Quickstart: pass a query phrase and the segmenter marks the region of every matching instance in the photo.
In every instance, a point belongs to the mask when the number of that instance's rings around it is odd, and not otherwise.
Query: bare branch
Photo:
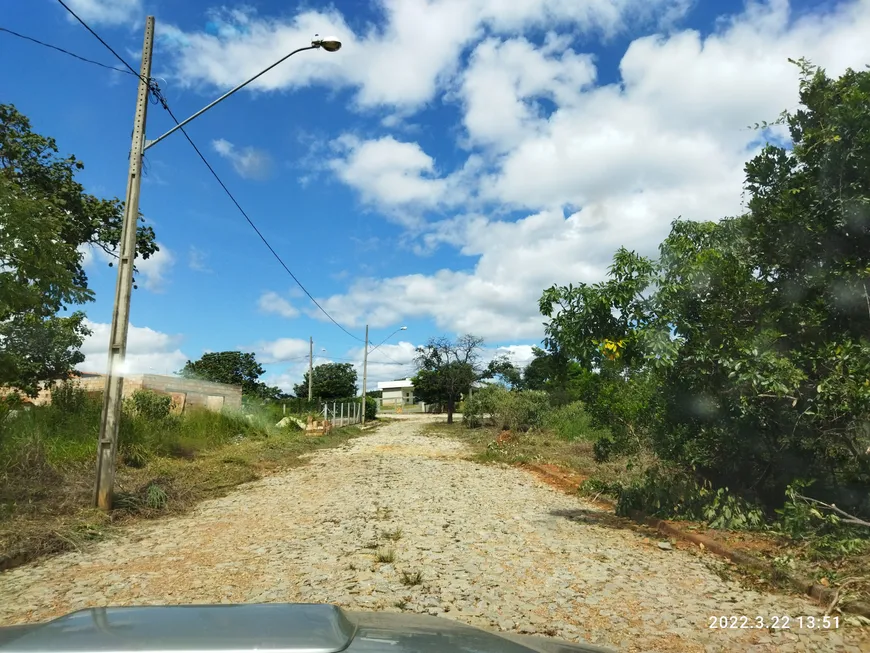
[[[796,497],[809,503],[815,505],[820,506],[833,511],[847,518],[841,520],[842,523],[847,523],[861,525],[870,527],[870,522],[865,521],[850,514],[837,507],[833,504],[828,504],[818,500],[798,494],[795,494]]]

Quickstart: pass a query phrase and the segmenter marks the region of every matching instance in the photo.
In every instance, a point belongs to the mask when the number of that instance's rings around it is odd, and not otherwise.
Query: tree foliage
[[[277,399],[283,394],[279,388],[266,385],[258,379],[265,371],[255,358],[255,354],[237,351],[208,352],[196,361],[187,361],[183,369],[179,371],[179,375],[188,378],[232,385],[241,385],[243,394],[247,397],[257,399]]]
[[[0,384],[17,385],[31,394],[37,393],[39,383],[67,375],[82,358],[79,349],[88,332],[81,312],[65,317],[57,316],[59,311],[94,300],[83,265],[82,245],[92,245],[110,253],[118,246],[123,218],[123,203],[117,199],[100,199],[86,193],[75,176],[84,166],[75,156],[60,157],[55,140],[33,132],[27,118],[10,105],[0,105],[0,325]],[[139,226],[137,237],[137,256],[146,259],[158,250],[151,227]]]
[[[746,165],[747,213],[715,222],[675,221],[655,261],[620,248],[604,283],[548,288],[539,304],[548,321],[545,344],[550,355],[566,355],[590,372],[584,396],[594,417],[615,429],[611,448],[646,447],[718,487],[727,486],[769,506],[782,503],[786,488],[798,479],[813,480],[819,496],[867,514],[870,509],[870,337],[870,111],[870,72],[848,71],[837,80],[801,60],[800,110],[782,115],[794,147],[768,145]]]
[[[483,371],[480,366],[480,352],[484,339],[467,334],[453,341],[445,336],[430,338],[426,345],[418,348],[415,362],[417,373],[413,380],[415,396],[426,403],[445,405],[447,412],[447,422],[452,423],[456,404],[469,389],[472,383],[481,378]]]
[[[353,397],[357,394],[357,373],[351,363],[329,363],[313,367],[312,386],[312,398],[323,401],[331,401]],[[302,383],[294,386],[294,391],[297,397],[308,397],[309,374],[306,370]]]

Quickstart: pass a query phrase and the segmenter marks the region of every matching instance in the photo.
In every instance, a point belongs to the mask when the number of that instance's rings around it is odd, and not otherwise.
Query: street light
[[[233,94],[298,52],[320,48],[333,53],[342,47],[340,41],[334,37],[320,39],[316,36],[311,45],[292,51],[256,75],[231,90],[154,140],[146,141],[145,137],[155,20],[153,16],[147,16],[146,23],[130,157],[125,203],[125,210],[119,246],[118,268],[108,356],[108,366],[100,425],[98,445],[97,475],[94,492],[94,504],[104,510],[110,510],[112,506],[116,454],[123,390],[122,366],[125,358],[129,325],[129,315],[138,221],[142,160],[144,152]]]
[[[368,338],[368,325],[366,325],[364,352],[363,378],[362,391],[362,423],[365,424],[365,414],[367,391],[367,357],[370,352],[368,348],[369,341]],[[370,351],[373,351],[382,345],[394,335],[400,331],[408,330],[406,326],[403,326],[392,333],[379,344]]]
[[[387,342],[391,337],[400,331],[408,330],[406,326],[403,326],[398,329],[392,333],[386,338],[378,345],[367,352],[371,353]]]

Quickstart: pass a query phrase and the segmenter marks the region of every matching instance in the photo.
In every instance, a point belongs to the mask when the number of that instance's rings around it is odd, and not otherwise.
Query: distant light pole
[[[333,53],[342,47],[340,41],[333,37],[313,40],[310,45],[293,51],[248,80],[240,84],[154,140],[146,141],[146,120],[150,87],[155,18],[148,15],[146,22],[138,91],[129,164],[124,216],[121,234],[116,287],[108,356],[108,365],[100,424],[94,503],[103,510],[110,510],[112,506],[116,454],[123,393],[123,367],[126,351],[138,220],[142,159],[145,151],[298,52],[320,48]]]
[[[367,324],[366,326],[366,330],[364,351],[363,372],[362,397],[362,423],[365,424],[365,414],[367,395],[367,357],[370,352],[368,348],[368,333],[369,329]],[[394,335],[400,331],[408,330],[406,326],[403,326],[392,333],[379,344],[370,351],[373,351],[382,345]]]

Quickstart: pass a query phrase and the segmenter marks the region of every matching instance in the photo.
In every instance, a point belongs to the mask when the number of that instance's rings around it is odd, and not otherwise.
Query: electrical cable
[[[17,37],[57,51],[65,54],[87,63],[99,66],[106,69],[127,74],[132,74],[138,77],[137,73],[132,73],[128,70],[108,65],[79,55],[59,47],[19,33],[4,27],[0,27],[0,31],[10,34]]]
[[[120,62],[124,64],[131,73],[142,79],[141,75],[134,69],[89,26],[62,0],[57,0],[67,11],[111,52]]]
[[[333,318],[331,314],[322,307],[289,268],[256,226],[208,161],[187,133],[182,127],[180,130],[190,144],[216,180],[236,207],[276,259],[294,281],[325,316],[344,333],[354,339],[364,341],[349,331]],[[164,98],[162,103],[175,123],[180,123],[169,108]]]
[[[183,127],[180,130],[200,158],[239,211],[244,217],[279,263],[309,298],[328,319],[347,335],[354,339],[362,342],[364,340],[351,333],[333,318],[317,301],[287,266],[253,222]],[[155,102],[159,102],[168,113],[177,126],[179,122],[169,107],[168,103],[153,78],[145,80],[104,40],[62,0],[57,0],[62,6],[134,74],[148,85]]]

